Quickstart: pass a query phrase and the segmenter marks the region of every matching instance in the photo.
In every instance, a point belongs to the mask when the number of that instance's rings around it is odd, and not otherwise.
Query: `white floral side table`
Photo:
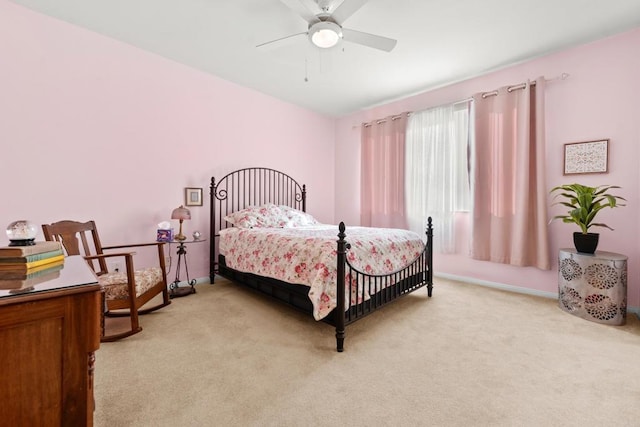
[[[559,304],[560,308],[566,312],[587,320],[610,325],[622,325],[626,324],[627,300],[627,256],[615,253],[598,251],[594,254],[579,253],[574,249],[559,249],[559,278],[558,282]]]

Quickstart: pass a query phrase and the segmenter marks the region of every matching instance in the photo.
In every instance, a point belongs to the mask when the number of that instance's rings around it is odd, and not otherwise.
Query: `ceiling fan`
[[[307,35],[312,44],[320,48],[327,49],[335,46],[343,40],[349,42],[354,43],[389,52],[395,47],[397,40],[341,27],[344,22],[365,4],[369,0],[344,0],[336,7],[337,0],[280,0],[287,6],[308,22],[308,31],[294,34],[257,45],[258,48],[274,43],[302,35]]]

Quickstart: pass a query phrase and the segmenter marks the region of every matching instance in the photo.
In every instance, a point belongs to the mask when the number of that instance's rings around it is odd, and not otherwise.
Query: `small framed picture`
[[[564,175],[575,174],[606,173],[608,172],[609,139],[571,143],[564,144]]]
[[[203,188],[194,188],[186,187],[185,190],[185,206],[202,206],[203,204],[202,196],[203,196]]]

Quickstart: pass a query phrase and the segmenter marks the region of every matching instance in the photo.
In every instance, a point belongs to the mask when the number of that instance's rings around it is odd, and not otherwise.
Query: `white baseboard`
[[[446,279],[459,281],[503,290],[508,291],[555,299],[559,298],[557,292],[549,292],[526,288],[495,282],[488,281],[475,278],[444,273],[434,273],[434,277],[440,277]],[[640,307],[627,307],[627,313],[633,313],[640,318]]]

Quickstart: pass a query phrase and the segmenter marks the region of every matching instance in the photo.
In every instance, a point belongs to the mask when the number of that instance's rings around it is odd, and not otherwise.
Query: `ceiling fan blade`
[[[342,4],[331,13],[331,18],[337,23],[341,25],[347,19],[351,16],[365,4],[366,4],[368,0],[344,0]]]
[[[311,25],[315,23],[320,21],[310,8],[302,4],[301,0],[281,0],[281,2],[303,18]]]
[[[343,36],[343,40],[354,43],[389,52],[396,46],[397,40],[385,37],[348,29],[342,28]]]
[[[275,45],[279,44],[292,38],[297,37],[301,35],[307,35],[307,32],[300,32],[302,33],[298,33],[287,36],[272,40],[256,45],[256,48],[275,47]]]

